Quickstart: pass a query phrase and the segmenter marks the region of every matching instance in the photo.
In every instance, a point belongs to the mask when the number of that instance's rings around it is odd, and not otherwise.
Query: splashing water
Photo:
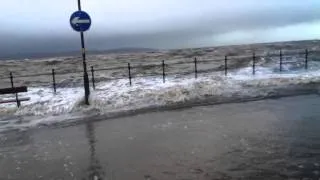
[[[127,79],[123,79],[99,84],[96,89],[92,91],[90,99],[91,105],[87,106],[83,105],[83,90],[81,87],[75,88],[60,88],[55,96],[51,88],[30,88],[28,93],[20,93],[24,97],[31,97],[30,101],[22,103],[22,107],[18,109],[15,104],[4,104],[0,105],[0,113],[3,116],[0,119],[2,129],[17,127],[25,127],[62,122],[68,122],[80,117],[84,117],[101,115],[107,117],[114,115],[124,114],[129,112],[134,113],[143,110],[148,110],[160,108],[167,108],[206,103],[213,104],[217,103],[234,102],[278,96],[296,95],[298,94],[317,91],[320,80],[320,70],[308,71],[303,71],[275,73],[273,69],[269,67],[257,67],[255,76],[252,76],[252,68],[245,68],[232,72],[227,76],[222,76],[220,72],[203,74],[199,75],[199,79],[194,79],[192,75],[183,77],[168,77],[166,83],[162,83],[162,78],[158,77],[138,78],[134,79],[131,88]],[[17,118],[22,116],[23,120]]]

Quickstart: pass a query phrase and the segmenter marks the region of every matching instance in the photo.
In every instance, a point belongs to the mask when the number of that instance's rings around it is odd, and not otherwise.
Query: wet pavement
[[[316,95],[311,95],[236,104],[198,107],[172,111],[147,113],[135,116],[90,123],[67,127],[49,127],[24,131],[12,131],[0,135],[0,180],[13,179],[33,180],[37,179],[56,180],[78,179],[82,180],[87,179],[94,180],[105,179],[156,180],[169,179],[187,180],[198,179],[203,180],[228,179],[320,179],[320,110],[320,97]]]

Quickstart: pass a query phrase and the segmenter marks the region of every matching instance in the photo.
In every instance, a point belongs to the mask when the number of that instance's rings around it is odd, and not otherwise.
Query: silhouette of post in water
[[[86,134],[89,142],[90,150],[90,164],[88,170],[88,180],[104,180],[105,174],[101,165],[96,155],[96,146],[95,148],[96,143],[96,139],[95,134],[94,127],[93,123],[89,122],[86,125]]]

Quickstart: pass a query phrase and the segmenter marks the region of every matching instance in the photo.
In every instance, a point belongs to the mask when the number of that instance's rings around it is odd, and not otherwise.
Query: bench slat
[[[11,103],[16,103],[16,99],[10,99],[6,100],[0,101],[0,104]],[[30,99],[30,97],[25,97],[27,98],[21,98],[17,99],[21,102],[24,101],[29,101]]]
[[[0,89],[0,95],[7,94],[11,94],[23,92],[27,92],[27,88],[26,86],[22,86],[20,87],[8,88]]]

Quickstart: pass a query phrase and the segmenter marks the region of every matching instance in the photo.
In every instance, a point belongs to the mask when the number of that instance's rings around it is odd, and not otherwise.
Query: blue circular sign
[[[88,13],[87,13],[83,11],[77,11],[73,13],[70,18],[70,24],[73,29],[78,32],[83,32],[89,30],[89,29],[91,25],[91,19]]]

